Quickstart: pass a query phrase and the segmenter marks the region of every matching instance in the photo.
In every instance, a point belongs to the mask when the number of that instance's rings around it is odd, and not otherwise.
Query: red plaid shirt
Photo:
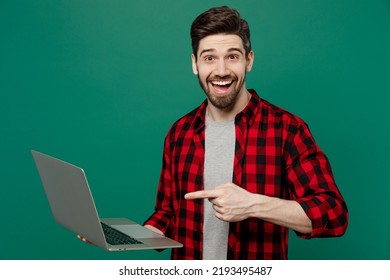
[[[316,144],[307,126],[300,118],[259,98],[255,91],[250,90],[252,97],[245,109],[235,117],[236,137],[233,182],[251,192],[284,199],[295,200],[300,204],[312,222],[313,231],[309,236],[297,232],[298,236],[305,238],[339,236],[345,233],[348,222],[348,209],[335,183],[330,165],[325,155]],[[165,140],[163,158],[163,163],[154,214],[144,223],[159,229],[166,235],[184,244],[183,248],[172,249],[172,259],[202,259],[203,209],[203,200],[184,200],[184,194],[203,189],[203,181],[205,130],[205,113],[207,100],[199,107],[176,122],[169,131]],[[256,218],[250,218],[245,221],[230,223],[227,259],[287,259],[288,229]]]

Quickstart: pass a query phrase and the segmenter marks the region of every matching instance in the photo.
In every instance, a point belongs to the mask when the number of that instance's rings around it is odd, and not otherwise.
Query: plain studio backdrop
[[[388,201],[390,194],[389,163],[390,121],[390,0],[372,0],[222,1],[102,1],[0,0],[0,120],[1,124],[0,145],[0,200],[2,228],[12,229],[12,233],[1,231],[0,259],[169,259],[169,250],[159,253],[153,250],[146,251],[111,253],[78,241],[74,235],[54,222],[30,152],[33,148],[84,167],[101,217],[128,216],[141,223],[152,213],[161,165],[163,142],[166,132],[174,121],[201,103],[205,96],[191,70],[191,47],[189,31],[191,23],[198,14],[213,6],[227,5],[237,8],[250,24],[256,63],[247,78],[247,87],[256,89],[261,97],[298,115],[306,121],[319,145],[328,155],[339,187],[346,200],[350,213],[350,225],[344,237],[307,240],[298,239],[291,231],[289,259],[389,259],[390,209]]]

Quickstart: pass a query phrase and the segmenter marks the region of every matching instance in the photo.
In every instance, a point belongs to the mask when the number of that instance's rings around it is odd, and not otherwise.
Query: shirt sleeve
[[[326,156],[323,152],[317,145],[306,124],[302,122],[293,128],[289,127],[290,136],[288,141],[286,166],[287,172],[287,180],[292,198],[300,204],[311,221],[313,230],[310,234],[304,234],[296,232],[298,236],[303,238],[322,237],[340,236],[345,233],[348,223],[348,212],[346,204],[335,182],[330,164]]]
[[[157,228],[163,232],[165,236],[173,238],[174,230],[175,226],[174,221],[174,215],[172,205],[171,194],[172,182],[171,173],[170,146],[169,141],[167,136],[164,143],[163,162],[158,187],[154,213],[146,220],[144,224],[153,226]]]

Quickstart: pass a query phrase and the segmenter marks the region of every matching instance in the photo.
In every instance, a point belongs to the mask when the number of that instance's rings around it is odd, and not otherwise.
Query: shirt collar
[[[249,92],[252,96],[249,101],[247,105],[241,112],[237,114],[235,119],[236,123],[240,121],[245,118],[250,126],[252,124],[259,109],[260,99],[260,98],[254,89],[248,89]]]

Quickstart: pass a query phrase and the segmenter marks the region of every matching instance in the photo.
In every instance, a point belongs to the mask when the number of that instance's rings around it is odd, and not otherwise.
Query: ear
[[[198,71],[196,62],[196,58],[194,54],[191,55],[192,63],[192,68],[194,75],[198,75]]]
[[[250,72],[252,68],[254,60],[254,52],[252,51],[251,50],[247,57],[246,72]]]

